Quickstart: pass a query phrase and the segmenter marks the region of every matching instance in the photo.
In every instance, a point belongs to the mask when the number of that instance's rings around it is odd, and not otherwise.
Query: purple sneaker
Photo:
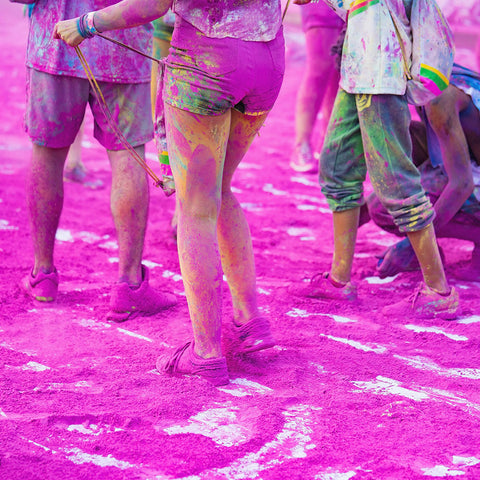
[[[292,294],[301,297],[336,300],[354,302],[357,300],[357,286],[349,282],[342,286],[335,286],[332,282],[328,272],[324,272],[313,276],[308,283],[301,285],[294,284],[289,287],[288,291]]]
[[[275,341],[270,330],[270,324],[267,318],[263,317],[256,317],[251,319],[246,323],[242,325],[238,325],[233,322],[232,328],[234,335],[238,342],[236,349],[238,353],[250,353],[266,349],[275,346]]]
[[[57,296],[59,280],[58,273],[55,268],[54,271],[50,273],[45,273],[40,270],[35,277],[32,275],[32,271],[22,279],[20,286],[25,293],[31,298],[39,302],[52,302],[56,300]]]
[[[132,289],[128,284],[124,282],[114,285],[110,300],[110,310],[106,317],[108,321],[123,322],[129,319],[139,316],[150,316],[177,304],[177,300],[174,294],[168,293],[156,293],[149,285],[149,269],[142,264],[142,282],[138,288]]]
[[[189,342],[177,349],[175,353],[169,358],[166,356],[159,356],[156,362],[156,367],[159,372],[164,372],[173,375],[197,375],[202,377],[215,386],[227,385],[229,381],[227,366],[225,357],[209,358],[205,359],[194,353],[194,342]]]

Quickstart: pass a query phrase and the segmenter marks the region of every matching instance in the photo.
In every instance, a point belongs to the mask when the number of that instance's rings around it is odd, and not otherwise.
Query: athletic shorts
[[[312,28],[331,28],[339,30],[343,27],[344,23],[342,19],[329,7],[323,2],[311,3],[301,6],[301,12],[302,28],[304,32]]]
[[[233,38],[209,38],[187,22],[181,21],[175,28],[169,55],[166,64],[163,98],[166,103],[188,112],[204,115],[219,115],[232,108],[249,115],[258,115],[271,110],[278,96],[283,79],[285,67],[285,47],[282,29],[278,33],[276,38],[268,42],[245,41]]]
[[[105,116],[92,91],[88,80],[69,76],[48,74],[28,67],[27,72],[27,102],[25,118],[26,130],[33,142],[38,145],[53,148],[62,148],[70,146],[73,142],[83,121],[86,105],[89,104],[94,118],[94,136],[107,150],[123,150],[124,147],[109,126]],[[145,144],[153,138],[153,128],[150,103],[150,84],[125,84],[105,82],[98,82],[100,88],[113,118],[122,133],[133,147]]]

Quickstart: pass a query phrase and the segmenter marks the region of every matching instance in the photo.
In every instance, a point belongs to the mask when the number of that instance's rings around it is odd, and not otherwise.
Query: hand
[[[380,256],[377,264],[377,268],[380,278],[385,278],[389,276],[393,276],[401,272],[416,270],[421,269],[412,246],[407,237],[399,242],[391,246]]]
[[[63,40],[64,42],[73,47],[79,45],[84,39],[80,34],[78,30],[77,24],[78,18],[69,20],[61,21],[56,24],[54,28],[54,38]]]

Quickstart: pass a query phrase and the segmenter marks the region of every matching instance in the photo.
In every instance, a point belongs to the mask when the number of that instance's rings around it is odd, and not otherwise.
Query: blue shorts
[[[282,29],[273,41],[265,42],[245,41],[233,38],[209,38],[187,22],[181,21],[175,27],[170,50],[166,63],[163,97],[165,103],[189,112],[204,115],[219,115],[232,108],[249,115],[263,114],[271,110],[280,91],[285,68],[285,47]]]

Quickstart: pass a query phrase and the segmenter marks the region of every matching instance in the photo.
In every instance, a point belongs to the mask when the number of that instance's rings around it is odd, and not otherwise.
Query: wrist
[[[91,38],[95,35],[99,33],[95,26],[94,20],[95,12],[90,12],[85,14],[78,18],[77,23],[77,29],[79,34],[84,38]]]

